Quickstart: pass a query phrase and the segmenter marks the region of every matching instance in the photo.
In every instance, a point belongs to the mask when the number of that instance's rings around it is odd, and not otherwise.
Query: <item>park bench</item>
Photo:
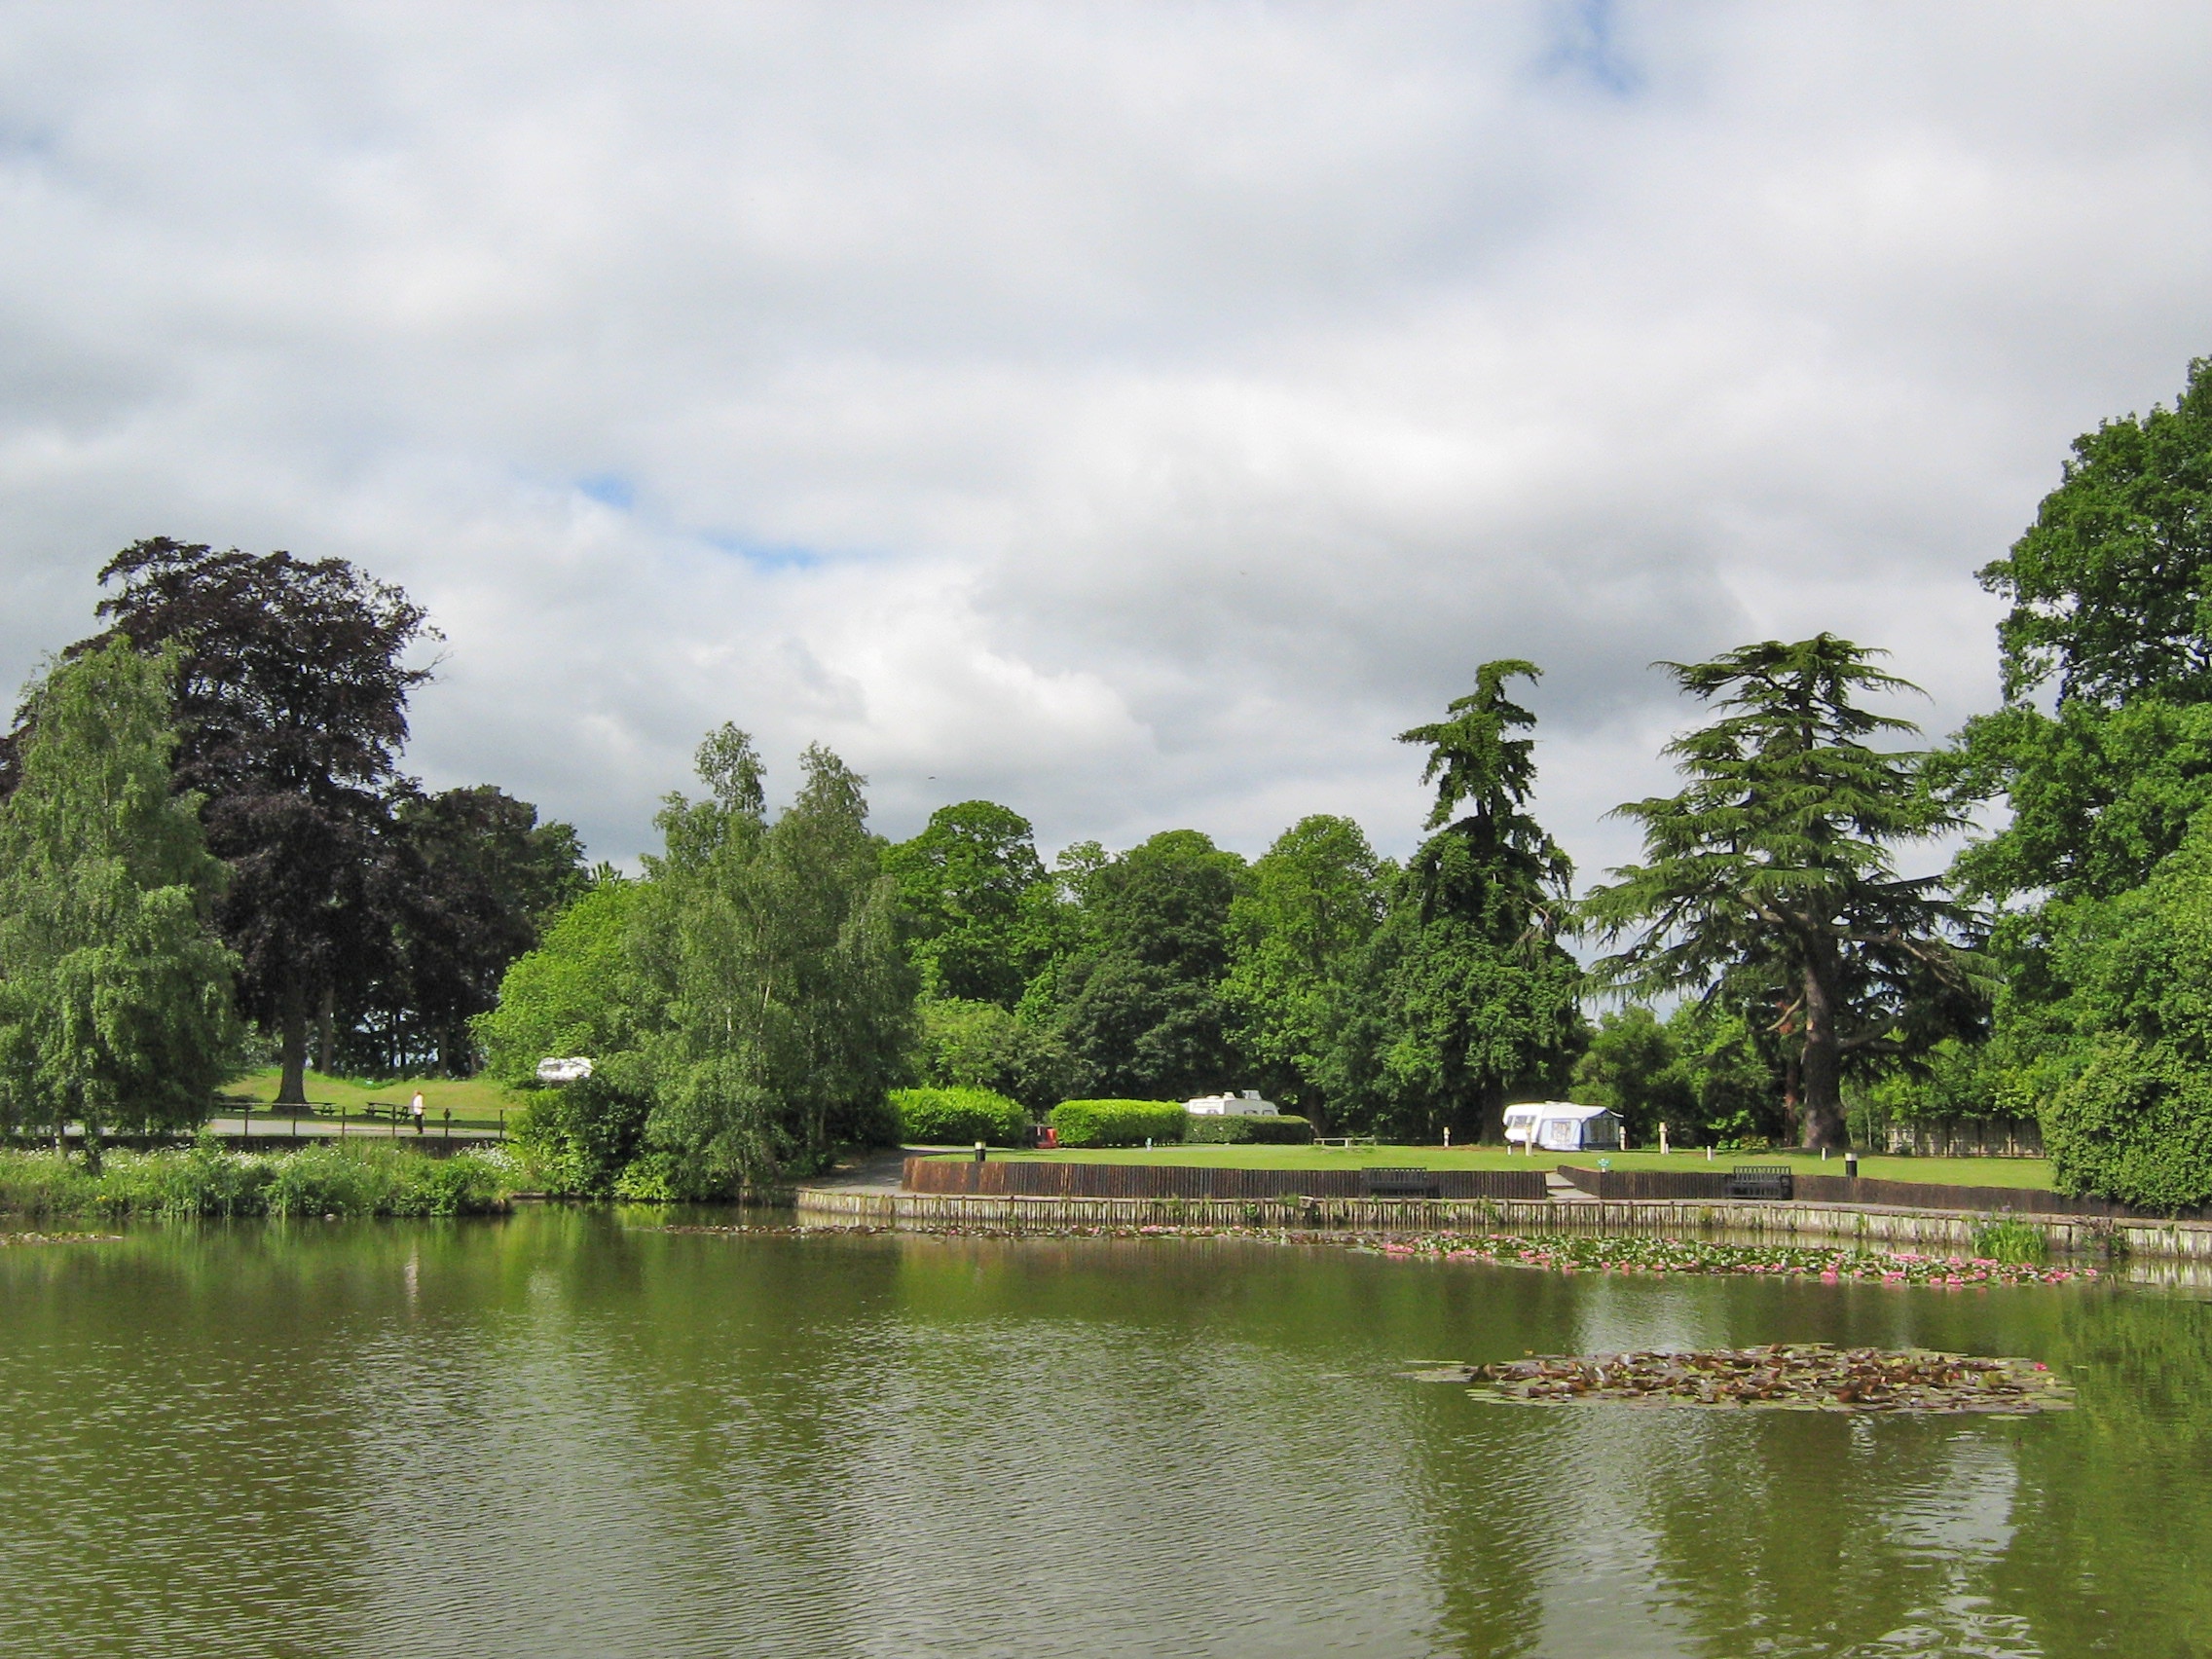
[[[1316,1136],[1312,1144],[1322,1148],[1348,1150],[1355,1147],[1373,1147],[1379,1144],[1376,1135]]]
[[[1731,1198],[1788,1200],[1792,1198],[1792,1174],[1788,1165],[1736,1165],[1726,1175],[1726,1196]]]
[[[1363,1196],[1370,1198],[1436,1198],[1441,1195],[1436,1171],[1419,1168],[1369,1167],[1361,1171]]]

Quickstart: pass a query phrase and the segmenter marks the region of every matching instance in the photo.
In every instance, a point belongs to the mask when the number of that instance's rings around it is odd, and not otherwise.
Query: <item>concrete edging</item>
[[[1079,1228],[1198,1227],[1319,1228],[1324,1230],[1572,1233],[1656,1236],[1733,1235],[1823,1244],[1861,1243],[1893,1249],[1957,1252],[1970,1247],[1974,1231],[1990,1218],[1970,1212],[1780,1202],[1675,1200],[1424,1200],[1305,1198],[1247,1200],[963,1196],[799,1187],[793,1197],[801,1223],[919,1231],[972,1227],[1049,1232]],[[2042,1230],[2054,1249],[2083,1252],[2117,1250],[2137,1257],[2212,1261],[2212,1223],[2015,1215],[2008,1218]]]

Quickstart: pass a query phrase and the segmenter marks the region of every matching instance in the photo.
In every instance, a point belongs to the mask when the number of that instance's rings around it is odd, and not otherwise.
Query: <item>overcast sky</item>
[[[1827,628],[1890,649],[1939,732],[1994,700],[1993,603],[1972,577],[2025,527],[2080,430],[2173,396],[2212,338],[2212,7],[2173,5],[1034,4],[121,4],[12,2],[0,19],[0,678],[90,631],[95,569],[143,535],[351,559],[424,601],[446,636],[438,683],[418,695],[410,767],[434,787],[488,779],[580,826],[595,856],[633,860],[703,730],[730,719],[758,734],[780,794],[806,741],[824,740],[869,776],[878,828],[903,836],[941,802],[986,794],[1030,815],[1050,848],[1192,825],[1249,854],[1305,812],[1349,812],[1391,853],[1417,838],[1419,756],[1390,735],[1438,714],[1491,655],[1539,661],[1541,815],[1590,873],[1635,850],[1605,808],[1667,784],[1654,751],[1684,714],[1647,663]]]

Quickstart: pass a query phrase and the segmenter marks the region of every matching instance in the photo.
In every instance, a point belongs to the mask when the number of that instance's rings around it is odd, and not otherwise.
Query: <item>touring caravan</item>
[[[1246,1089],[1238,1093],[1225,1092],[1221,1095],[1196,1098],[1186,1102],[1186,1109],[1191,1115],[1203,1116],[1273,1117],[1279,1115],[1277,1105],[1260,1096],[1257,1090]]]
[[[1504,1116],[1504,1135],[1509,1144],[1526,1149],[1555,1151],[1617,1150],[1621,1147],[1620,1119],[1607,1108],[1561,1102],[1533,1102],[1507,1106]]]

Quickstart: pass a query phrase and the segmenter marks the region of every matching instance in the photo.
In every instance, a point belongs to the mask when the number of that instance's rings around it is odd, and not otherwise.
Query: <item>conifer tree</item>
[[[1534,725],[1534,716],[1507,696],[1508,682],[1541,674],[1533,664],[1509,658],[1481,665],[1474,692],[1450,704],[1447,719],[1402,732],[1399,741],[1430,748],[1422,781],[1438,786],[1425,841],[1394,882],[1388,912],[1375,936],[1337,1048],[1331,1082],[1346,1114],[1397,1133],[1501,1139],[1503,1105],[1515,1088],[1563,1086],[1585,1030],[1579,1004],[1580,970],[1556,940],[1567,914],[1572,864],[1527,809],[1535,780],[1532,739],[1515,734]]]
[[[1679,794],[1629,803],[1615,810],[1643,828],[1645,862],[1610,871],[1616,880],[1586,895],[1581,913],[1609,941],[1629,938],[1628,947],[1595,966],[1599,980],[1640,994],[1765,984],[1779,996],[1775,1028],[1794,1045],[1799,1074],[1798,1128],[1805,1147],[1843,1145],[1842,1067],[1852,1057],[1907,1054],[1978,1020],[1981,997],[1961,945],[1975,918],[1945,895],[1939,877],[1900,878],[1891,849],[1955,829],[1959,817],[1920,788],[1914,754],[1875,751],[1867,737],[1916,731],[1911,722],[1860,708],[1863,693],[1918,688],[1871,665],[1868,650],[1825,633],[1802,642],[1751,644],[1701,664],[1665,664],[1682,689],[1721,711],[1721,717],[1666,746],[1689,784]]]

